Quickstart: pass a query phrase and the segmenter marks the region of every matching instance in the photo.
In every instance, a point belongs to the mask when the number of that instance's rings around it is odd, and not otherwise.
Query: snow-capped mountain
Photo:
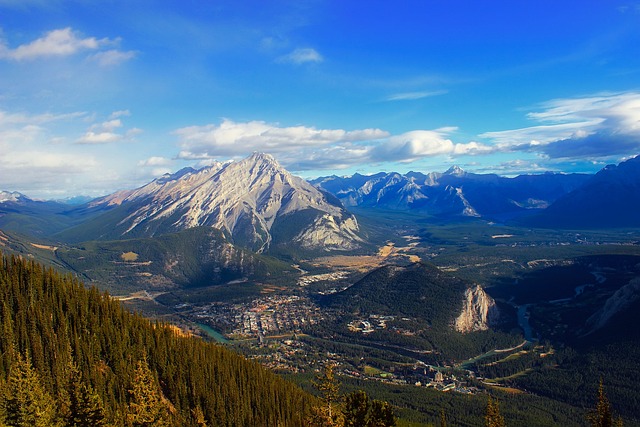
[[[0,203],[13,202],[29,201],[32,200],[28,198],[22,194],[18,192],[0,191]]]
[[[532,210],[544,208],[565,194],[577,188],[589,179],[590,175],[545,173],[540,175],[523,175],[513,178],[507,178],[492,174],[477,174],[466,172],[457,166],[453,166],[443,173],[433,172],[427,174],[412,172],[402,175],[398,173],[380,173],[369,176],[356,174],[350,177],[331,176],[315,179],[313,184],[335,195],[347,206],[352,206],[398,210],[415,210],[437,215],[455,215],[475,217],[508,217]]]
[[[108,208],[108,212],[75,230],[83,238],[124,238],[149,236],[201,226],[213,227],[221,230],[230,241],[261,253],[274,245],[291,243],[307,249],[344,250],[357,248],[361,242],[358,224],[354,216],[345,211],[341,205],[303,179],[292,175],[278,164],[271,155],[255,153],[251,156],[238,162],[219,163],[197,170],[186,168],[174,174],[161,177],[138,189],[118,192],[90,203],[90,209]]]

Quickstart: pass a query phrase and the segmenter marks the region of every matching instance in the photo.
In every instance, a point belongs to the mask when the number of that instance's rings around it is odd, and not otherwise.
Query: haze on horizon
[[[160,175],[188,166],[199,167],[212,162],[243,158],[255,151],[270,153],[291,172],[306,177],[387,171],[444,171],[454,163],[471,172],[513,175],[546,171],[592,172],[640,153],[640,1],[581,2],[478,2],[473,0],[386,2],[293,1],[261,2],[192,2],[33,0],[0,0],[0,190],[18,191],[36,198],[59,198],[81,194],[96,196],[143,184]]]

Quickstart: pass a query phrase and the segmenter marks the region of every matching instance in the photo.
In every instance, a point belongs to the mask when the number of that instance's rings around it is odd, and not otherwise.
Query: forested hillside
[[[0,415],[11,425],[121,425],[300,426],[312,398],[298,388],[259,366],[219,346],[184,336],[166,325],[152,322],[124,310],[117,301],[93,288],[88,290],[77,280],[18,257],[3,257],[0,272],[0,390]]]

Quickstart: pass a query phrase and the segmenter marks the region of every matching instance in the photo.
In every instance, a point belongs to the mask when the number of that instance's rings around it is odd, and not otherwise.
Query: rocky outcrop
[[[463,309],[459,315],[455,320],[454,327],[456,331],[463,333],[486,330],[498,320],[499,314],[495,301],[483,290],[481,286],[477,285],[474,287],[467,288],[464,295]]]
[[[326,251],[335,250],[348,250],[357,249],[362,240],[357,234],[359,227],[356,219],[351,214],[345,218],[335,216],[327,214],[318,217],[311,226],[305,229],[297,236],[292,241],[297,242],[304,248],[309,249],[322,249]]]
[[[634,303],[640,299],[640,277],[639,277],[632,280],[626,285],[619,289],[609,298],[608,298],[603,307],[591,316],[587,321],[587,325],[590,329],[591,333],[605,326],[611,319],[615,315],[626,310]]]

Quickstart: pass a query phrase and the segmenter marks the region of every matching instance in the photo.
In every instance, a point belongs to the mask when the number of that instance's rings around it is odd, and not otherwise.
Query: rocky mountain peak
[[[29,198],[18,192],[0,191],[0,203],[11,202],[16,202],[30,200]]]
[[[466,176],[466,172],[463,169],[456,165],[452,165],[448,170],[444,172],[445,175],[462,176]]]
[[[346,212],[342,206],[328,200],[323,193],[306,181],[289,173],[270,154],[254,153],[243,160],[223,164],[219,163],[197,170],[187,168],[168,176],[164,176],[138,189],[115,193],[98,201],[94,205],[123,206],[126,216],[115,225],[118,235],[112,236],[113,230],[109,231],[110,237],[148,236],[202,226],[209,226],[219,229],[233,242],[260,252],[267,250],[273,243],[275,226],[279,235],[286,235],[300,246],[311,249],[354,249],[361,241],[357,235],[359,228],[355,218]],[[285,216],[292,221],[281,221]]]

